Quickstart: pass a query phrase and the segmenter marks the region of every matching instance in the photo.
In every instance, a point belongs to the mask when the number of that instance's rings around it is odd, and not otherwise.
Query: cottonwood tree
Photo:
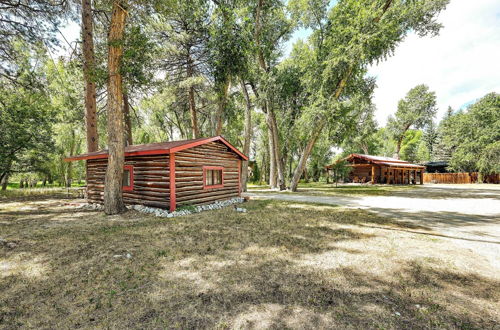
[[[436,103],[436,97],[434,92],[430,91],[426,85],[422,84],[411,89],[404,98],[399,101],[397,110],[394,116],[390,116],[387,124],[388,128],[396,142],[395,158],[399,159],[401,147],[405,134],[410,128],[419,129],[427,128],[432,122],[437,112]]]
[[[257,0],[254,17],[254,33],[255,55],[257,66],[257,83],[252,84],[254,93],[260,101],[260,106],[263,112],[265,113],[269,139],[270,171],[270,184],[271,188],[285,189],[285,180],[283,160],[281,156],[280,141],[278,126],[274,109],[271,107],[266,89],[266,85],[269,78],[268,76],[276,62],[279,52],[280,43],[289,38],[293,28],[291,21],[287,16],[283,4],[279,2],[261,0]]]
[[[217,106],[215,113],[215,135],[221,135],[223,130],[224,118],[227,114],[227,109],[231,83],[238,86],[240,77],[249,70],[247,69],[248,62],[247,57],[251,51],[252,39],[247,24],[240,13],[241,5],[240,0],[214,0],[215,7],[211,16],[208,39],[210,75],[212,77]]]
[[[377,123],[373,117],[374,115],[375,107],[370,98],[360,103],[358,107],[360,111],[359,118],[353,122],[352,133],[345,140],[342,145],[342,149],[350,151],[350,153],[378,154],[379,142],[375,135],[377,131]]]
[[[423,143],[423,134],[421,130],[415,130],[411,129],[406,131],[404,136],[402,140],[400,151],[400,158],[406,161],[413,163],[419,162],[427,160],[428,154],[427,150],[420,150],[422,145],[425,147]]]
[[[269,75],[267,92],[269,103],[274,110],[276,114],[278,133],[281,143],[280,153],[283,160],[283,165],[286,170],[286,178],[288,182],[291,179],[294,161],[303,138],[304,132],[299,121],[307,104],[308,91],[303,77],[310,69],[310,65],[311,51],[306,43],[300,42],[296,42],[289,57],[284,60],[273,69]]]
[[[244,134],[243,153],[248,156],[250,152],[250,144],[252,137],[252,113],[253,107],[247,87],[243,79],[241,79],[240,84],[241,90],[245,100],[244,128]],[[244,160],[241,164],[241,191],[247,191],[248,173],[248,161]]]
[[[436,20],[437,14],[444,9],[448,1],[444,0],[433,1],[429,0],[412,1],[410,2],[401,0],[371,1],[344,0],[337,3],[330,11],[324,24],[319,24],[310,39],[316,53],[317,69],[310,84],[312,99],[310,103],[312,108],[316,109],[315,115],[310,115],[311,119],[309,126],[311,130],[307,142],[303,147],[290,187],[292,191],[296,190],[310,154],[316,142],[326,125],[327,119],[335,110],[335,104],[348,94],[352,88],[352,84],[365,74],[367,66],[390,56],[398,45],[410,31],[414,31],[421,36],[437,34],[441,26]]]

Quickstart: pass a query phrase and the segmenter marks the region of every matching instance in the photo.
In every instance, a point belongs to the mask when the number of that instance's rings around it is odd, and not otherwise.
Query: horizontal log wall
[[[388,167],[378,165],[374,165],[375,169],[375,182],[378,183],[401,184],[420,183],[421,169],[417,168],[403,168],[405,169]],[[349,174],[349,177],[352,182],[370,182],[372,178],[372,165],[364,165],[354,166],[353,165],[352,170]]]
[[[372,173],[372,168],[369,164],[368,166],[354,166],[353,165],[352,170],[349,174],[350,181],[354,181],[353,182],[357,180],[359,182],[363,180],[364,177],[365,181],[363,182],[369,182],[371,181]],[[375,165],[375,174],[377,178],[381,175],[381,171],[380,166]]]
[[[234,152],[229,150],[225,145],[219,142],[214,142],[184,150],[175,153],[176,175],[176,196],[177,206],[190,205],[197,205],[211,203],[218,200],[230,199],[239,195],[239,186],[238,157]],[[222,188],[203,189],[203,166],[220,166],[224,167],[223,172],[224,184]]]
[[[152,156],[145,156],[127,157],[125,161],[125,165],[132,165],[134,174],[134,186],[132,191],[123,191],[124,202],[127,204],[140,204],[154,207],[165,208],[169,207],[170,194],[169,173],[169,155],[156,155]],[[103,202],[104,183],[107,164],[107,159],[99,159],[97,160],[87,160],[87,194],[90,202],[99,203]]]

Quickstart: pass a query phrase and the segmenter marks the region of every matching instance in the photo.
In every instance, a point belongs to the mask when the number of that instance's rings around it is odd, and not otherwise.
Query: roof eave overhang
[[[140,151],[129,152],[125,152],[125,157],[130,156],[151,155],[168,154],[170,153],[170,149],[156,149],[152,150]],[[101,153],[103,154],[91,155],[84,155],[66,158],[63,160],[68,162],[70,161],[87,160],[104,159],[108,158],[108,153]]]
[[[152,155],[167,154],[173,153],[208,143],[216,141],[221,141],[241,158],[244,160],[248,161],[248,157],[242,153],[221,136],[214,137],[178,146],[173,148],[167,149],[159,149],[139,151],[129,152],[125,152],[125,157],[130,156]],[[102,154],[90,155],[83,155],[72,157],[65,158],[64,161],[68,162],[72,161],[85,160],[104,159],[108,158],[108,153],[100,153]]]

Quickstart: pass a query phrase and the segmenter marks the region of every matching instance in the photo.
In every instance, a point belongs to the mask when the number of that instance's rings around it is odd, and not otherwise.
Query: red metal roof
[[[376,164],[390,166],[396,167],[400,167],[419,168],[425,168],[425,166],[417,165],[418,164],[413,164],[406,162],[397,162],[399,163],[393,162],[373,162]]]
[[[348,161],[355,159],[362,159],[374,164],[381,165],[396,167],[420,168],[425,168],[425,166],[418,165],[409,163],[409,162],[393,158],[380,156],[376,156],[361,154],[351,154],[344,159]]]
[[[165,142],[125,146],[125,156],[147,155],[164,154],[168,154],[216,141],[220,141],[237,154],[244,160],[248,160],[248,157],[242,153],[221,136],[214,136],[214,137],[185,140]],[[65,161],[71,161],[93,159],[100,159],[108,157],[108,149],[74,156],[65,158]]]
[[[393,158],[380,156],[375,156],[363,154],[350,154],[346,159],[348,160],[354,158],[358,158],[370,161],[384,161],[394,163],[408,163],[408,162],[401,160]]]

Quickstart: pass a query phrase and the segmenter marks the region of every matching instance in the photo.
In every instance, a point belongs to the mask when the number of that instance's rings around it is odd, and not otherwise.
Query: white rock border
[[[242,197],[236,197],[231,199],[222,201],[217,201],[213,203],[199,206],[194,206],[189,209],[185,209],[177,210],[173,212],[160,208],[150,207],[138,204],[134,205],[126,205],[127,209],[137,211],[143,213],[152,214],[158,217],[165,217],[169,218],[186,215],[203,212],[204,211],[221,209],[228,206],[236,204],[242,203],[246,200]],[[78,209],[93,210],[103,210],[104,206],[101,204],[93,203],[89,203],[78,207]],[[246,211],[239,211],[241,212],[247,212]]]

